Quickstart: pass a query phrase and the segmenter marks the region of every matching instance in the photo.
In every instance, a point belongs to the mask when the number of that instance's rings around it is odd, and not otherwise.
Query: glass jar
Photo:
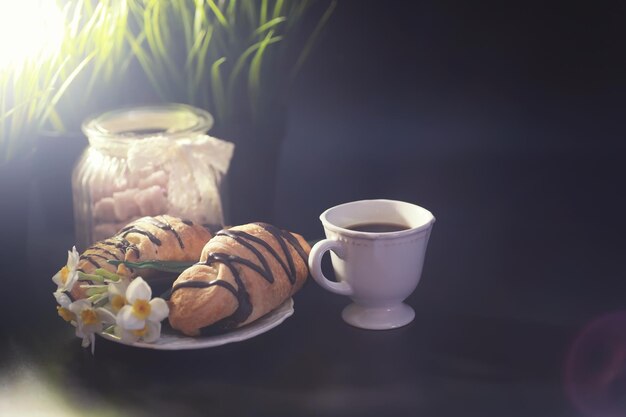
[[[110,237],[131,221],[141,217],[168,214],[200,223],[221,226],[224,220],[220,190],[223,178],[227,172],[234,149],[233,144],[205,135],[214,122],[212,116],[204,110],[181,104],[164,105],[123,109],[109,112],[88,120],[83,125],[83,131],[89,139],[89,145],[75,166],[72,178],[74,212],[77,246],[82,250],[94,242]]]

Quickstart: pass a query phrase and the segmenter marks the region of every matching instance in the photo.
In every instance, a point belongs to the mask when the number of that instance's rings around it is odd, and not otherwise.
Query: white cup
[[[435,219],[431,212],[419,206],[405,202],[389,200],[363,200],[337,205],[319,215],[327,237],[314,245],[309,256],[309,265],[312,276],[319,285],[332,292],[348,296],[354,301],[343,310],[342,317],[347,323],[360,328],[379,330],[401,327],[411,322],[415,316],[414,310],[403,302],[415,289],[420,279],[428,241]],[[376,223],[403,225],[405,230],[381,232],[373,232],[350,230],[352,226]],[[338,282],[328,280],[324,275],[321,268],[322,257],[326,251],[331,251],[331,260]]]

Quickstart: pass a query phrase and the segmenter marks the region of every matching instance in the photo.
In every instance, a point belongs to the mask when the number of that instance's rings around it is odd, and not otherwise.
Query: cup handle
[[[333,282],[326,278],[323,273],[321,267],[321,260],[326,251],[332,250],[335,254],[341,258],[343,257],[343,249],[342,245],[339,241],[328,239],[323,239],[315,244],[311,249],[308,260],[309,268],[312,276],[319,285],[329,291],[342,295],[352,295],[353,291],[349,284],[345,281],[341,282]]]

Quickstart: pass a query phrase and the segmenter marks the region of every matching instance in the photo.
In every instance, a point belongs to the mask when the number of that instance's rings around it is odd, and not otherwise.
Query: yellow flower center
[[[81,319],[84,325],[89,325],[95,324],[99,321],[98,320],[96,312],[92,309],[85,309],[80,312]]]
[[[66,284],[69,274],[69,268],[66,266],[65,266],[61,269],[60,274],[61,282],[64,284]]]
[[[58,306],[57,307],[57,311],[60,317],[61,317],[66,321],[70,321],[75,320],[76,316],[74,316],[76,315],[66,308]]]
[[[136,300],[133,304],[133,314],[138,318],[142,320],[144,320],[149,316],[151,311],[151,307],[148,301],[146,300],[138,299],[140,300]]]
[[[142,337],[146,335],[148,331],[148,327],[146,324],[142,329],[134,330],[132,330],[133,335],[137,336],[138,337]]]
[[[116,313],[126,304],[126,300],[124,296],[120,295],[116,295],[112,297],[111,301],[111,305],[113,309]]]

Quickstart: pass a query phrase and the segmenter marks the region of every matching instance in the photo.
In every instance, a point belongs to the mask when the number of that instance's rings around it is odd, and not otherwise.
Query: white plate
[[[277,308],[268,314],[245,326],[220,335],[208,336],[190,337],[175,333],[162,333],[160,339],[153,343],[138,342],[130,343],[123,343],[120,338],[112,334],[106,332],[98,333],[103,338],[111,341],[136,347],[160,350],[173,350],[196,349],[214,347],[234,342],[246,340],[270,330],[280,324],[294,313],[293,303],[293,299],[290,298]]]

